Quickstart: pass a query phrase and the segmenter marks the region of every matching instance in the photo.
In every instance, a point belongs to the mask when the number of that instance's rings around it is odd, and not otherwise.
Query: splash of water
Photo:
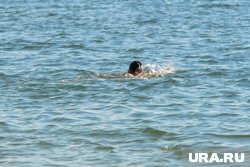
[[[163,66],[163,67],[158,65],[152,64],[146,64],[144,67],[144,75],[148,76],[157,77],[166,76],[164,75],[170,74],[175,72],[175,68],[171,66]]]
[[[148,79],[156,77],[162,77],[168,74],[174,73],[176,71],[174,67],[170,66],[161,66],[153,64],[147,64],[143,66],[144,71],[141,74],[134,76],[130,74],[126,73],[124,76],[127,78],[135,78]]]

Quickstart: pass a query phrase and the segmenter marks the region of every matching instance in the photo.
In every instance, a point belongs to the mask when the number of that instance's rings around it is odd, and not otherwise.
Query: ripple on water
[[[145,128],[143,131],[143,133],[153,137],[159,138],[164,136],[165,135],[169,133],[166,131],[161,130],[153,128]]]
[[[106,137],[110,138],[121,137],[122,135],[122,133],[118,130],[94,130],[88,134],[90,135],[88,136],[99,137]]]
[[[230,9],[228,10],[232,9],[236,9],[241,6],[240,5],[237,1],[230,1],[226,2],[228,1],[223,2],[219,1],[218,2],[214,1],[216,2],[208,3],[207,2],[199,6],[205,7],[203,8],[210,9],[215,8],[215,9],[219,8],[217,9],[223,9],[221,10],[226,9]]]
[[[99,151],[111,151],[115,149],[115,147],[102,145],[100,145],[95,148],[95,149]]]
[[[44,149],[48,149],[58,147],[63,147],[65,146],[54,142],[44,141],[38,141],[37,143],[36,141],[36,146],[38,146],[40,148]]]
[[[8,125],[8,123],[6,122],[0,121],[0,127],[2,128]]]
[[[242,139],[247,140],[245,139],[250,139],[250,134],[229,134],[215,133],[205,133],[205,134],[216,137],[221,138],[226,138],[231,140],[238,139]]]

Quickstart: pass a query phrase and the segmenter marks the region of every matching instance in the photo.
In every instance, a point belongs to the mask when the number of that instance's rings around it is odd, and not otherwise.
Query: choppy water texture
[[[250,0],[215,0],[211,1],[161,0],[125,0],[90,1],[84,0],[46,1],[36,0],[14,1],[0,0],[0,152],[0,166],[13,167],[48,166],[181,166],[182,151],[187,148],[192,150],[199,149],[208,150],[221,148],[225,149],[250,148],[249,116],[250,90],[249,86],[250,58]],[[134,60],[140,60],[144,64],[151,64],[162,67],[174,67],[174,72],[152,77],[120,77],[127,71],[129,63]]]

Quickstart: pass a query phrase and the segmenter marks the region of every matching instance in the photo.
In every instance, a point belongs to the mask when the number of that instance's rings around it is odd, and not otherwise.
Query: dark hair
[[[142,63],[139,61],[134,61],[130,64],[129,68],[128,73],[135,75],[142,72]]]

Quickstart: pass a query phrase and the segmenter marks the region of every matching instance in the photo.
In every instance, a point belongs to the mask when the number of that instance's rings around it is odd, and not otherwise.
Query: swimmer
[[[133,61],[130,65],[128,70],[128,74],[130,74],[134,76],[136,76],[142,73],[143,72],[142,63],[139,61]]]

